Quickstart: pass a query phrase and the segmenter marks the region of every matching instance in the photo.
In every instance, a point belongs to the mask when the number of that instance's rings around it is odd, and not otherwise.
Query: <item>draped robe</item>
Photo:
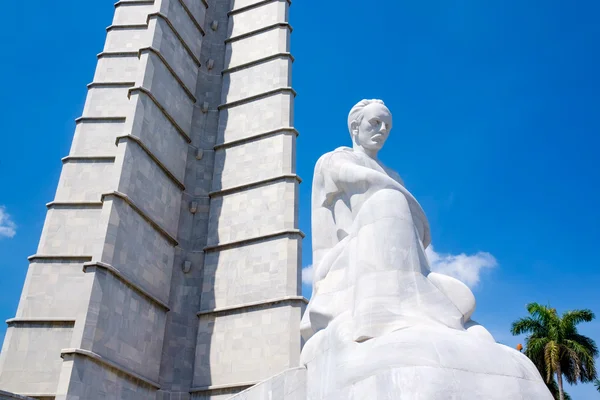
[[[419,203],[404,186],[400,176],[363,153],[342,147],[321,157],[315,168],[312,197],[313,277],[313,294],[303,318],[301,328],[303,339],[308,340],[316,333],[325,329],[336,319],[343,319],[350,322],[345,339],[359,342],[400,329],[418,325],[439,325],[462,330],[474,309],[475,303],[472,293],[463,283],[444,275],[431,273],[424,250],[430,243],[430,233],[428,221]]]
[[[399,176],[365,154],[348,148],[340,148],[319,158],[315,170],[312,204],[313,263],[314,269],[313,295],[302,320],[301,329],[305,343],[299,360],[306,374],[307,400],[388,399],[415,399],[436,400],[454,398],[469,400],[542,399],[553,399],[536,367],[523,353],[497,343],[485,328],[470,319],[476,303],[472,292],[457,279],[430,271],[425,251],[430,241],[429,225],[421,206],[404,186]]]

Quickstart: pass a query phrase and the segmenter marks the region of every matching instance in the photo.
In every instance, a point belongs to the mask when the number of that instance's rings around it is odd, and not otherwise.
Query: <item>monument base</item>
[[[335,342],[326,337],[328,333],[324,331],[318,347],[323,350],[307,363],[306,367],[289,370],[233,397],[236,400],[261,400],[274,399],[297,400],[442,400],[452,399],[461,400],[549,400],[553,399],[535,366],[526,356],[511,348],[477,337],[466,331],[425,327],[404,329],[360,343],[352,342],[329,346]]]

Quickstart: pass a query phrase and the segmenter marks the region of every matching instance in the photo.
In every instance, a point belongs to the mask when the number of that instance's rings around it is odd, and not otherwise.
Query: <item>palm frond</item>
[[[578,343],[587,348],[591,355],[595,358],[599,355],[599,351],[597,346],[594,340],[586,336],[577,333],[577,334],[570,335],[567,339],[573,340],[574,341]]]
[[[589,382],[597,378],[597,373],[595,365],[595,357],[588,347],[574,340],[567,339],[563,342],[566,349],[570,349],[577,358],[573,357],[570,352],[569,355],[573,360],[577,362],[577,369],[579,370],[579,374],[575,374],[574,379],[583,382]],[[570,377],[565,374],[568,380]]]
[[[546,381],[549,382],[553,379],[553,374],[557,369],[559,361],[559,348],[558,344],[554,341],[548,341],[545,347],[544,352],[544,358],[546,369],[546,374],[547,376]]]
[[[541,338],[532,338],[527,341],[526,346],[524,353],[534,364],[542,376],[546,375],[545,351],[545,347],[549,340],[548,338],[545,337]]]
[[[575,310],[569,311],[564,313],[562,317],[562,324],[566,327],[572,326],[573,327],[583,322],[588,322],[592,321],[595,317],[594,313],[588,309],[584,309],[582,310]]]
[[[541,334],[545,331],[544,327],[540,321],[535,319],[531,317],[526,317],[513,322],[511,329],[511,333],[514,335],[518,335],[526,333]]]
[[[594,380],[598,377],[598,375],[595,363],[595,359],[591,358],[583,361],[582,364],[581,382],[590,382]]]
[[[560,326],[560,324],[550,324],[548,328],[548,336],[553,340],[557,341],[561,341],[564,336],[561,331]]]
[[[563,379],[570,384],[573,385],[578,383],[577,378],[577,371],[579,371],[579,377],[582,373],[582,368],[580,363],[578,363],[570,357],[566,356],[561,358],[560,362],[561,374],[563,375]]]
[[[577,359],[582,361],[589,360],[593,360],[594,356],[586,346],[584,346],[576,341],[571,340],[567,339],[564,342],[565,349],[571,350],[573,351],[573,355],[577,357]],[[571,353],[568,354],[571,355]]]
[[[572,348],[567,345],[563,345],[562,348],[564,350],[564,354],[563,358],[568,359],[569,363],[572,367],[572,371],[569,371],[573,378],[575,382],[581,379],[581,361],[578,352]],[[562,374],[568,377],[566,373],[561,370]],[[586,354],[582,354],[583,357]]]
[[[528,303],[527,308],[528,312],[536,319],[540,320],[541,323],[545,326],[555,325],[559,320],[558,316],[555,309],[551,309],[550,307],[544,306],[538,303]]]
[[[539,356],[544,354],[545,348],[547,344],[550,340],[546,337],[542,337],[538,338],[530,338],[527,343],[525,351],[526,355],[531,358],[536,358]]]

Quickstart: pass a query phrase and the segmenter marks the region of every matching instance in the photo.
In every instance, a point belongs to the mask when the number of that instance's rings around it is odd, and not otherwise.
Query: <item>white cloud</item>
[[[6,211],[5,206],[0,206],[0,238],[6,237],[7,238],[11,238],[15,236],[16,232],[16,225],[11,219],[10,215]]]
[[[432,271],[442,273],[458,279],[470,287],[474,287],[479,283],[482,270],[494,268],[498,265],[496,258],[492,254],[485,252],[479,252],[472,255],[468,255],[463,253],[459,255],[436,253],[432,245],[427,248],[426,252]],[[313,282],[313,266],[309,265],[302,268],[302,284],[311,286]]]
[[[492,254],[485,252],[481,252],[471,255],[467,255],[464,253],[456,255],[436,253],[432,245],[427,248],[426,252],[432,271],[437,272],[451,276],[461,281],[470,287],[474,287],[479,283],[481,272],[486,269],[495,268],[498,264],[496,259]]]
[[[314,266],[310,265],[302,268],[302,283],[305,285],[312,285],[313,281],[313,267]]]

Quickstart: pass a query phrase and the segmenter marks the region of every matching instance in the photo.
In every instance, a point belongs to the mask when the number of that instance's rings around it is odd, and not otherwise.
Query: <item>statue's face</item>
[[[387,139],[392,128],[392,115],[386,106],[376,103],[372,103],[363,109],[363,118],[360,124],[357,123],[353,130],[354,139],[356,143],[366,149],[376,151],[381,149]]]

